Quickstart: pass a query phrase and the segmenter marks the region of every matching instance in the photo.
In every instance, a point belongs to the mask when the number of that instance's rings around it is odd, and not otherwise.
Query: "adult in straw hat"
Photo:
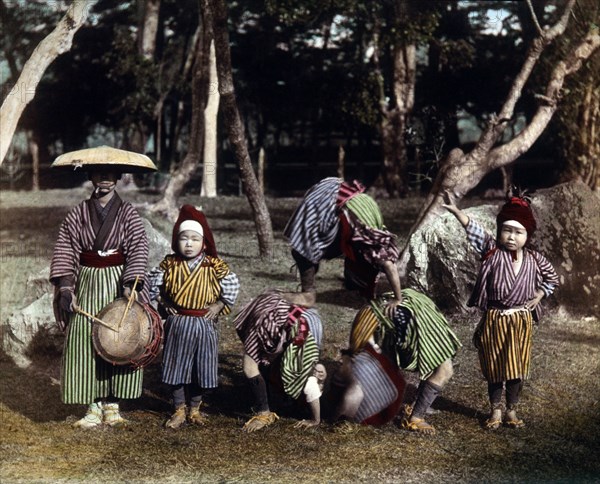
[[[92,321],[84,313],[95,315],[104,307],[118,297],[134,297],[138,292],[141,302],[147,301],[147,290],[144,286],[148,254],[148,241],[139,215],[130,203],[122,200],[115,190],[117,182],[123,173],[157,170],[153,162],[144,155],[104,146],[62,154],[53,162],[52,168],[83,170],[87,172],[94,189],[89,199],[83,201],[70,211],[60,228],[51,263],[50,281],[55,287],[54,307],[57,323],[66,333],[61,376],[62,401],[66,404],[88,404],[86,416],[74,423],[75,427],[90,428],[105,424],[114,426],[126,424],[119,412],[119,400],[140,397],[142,388],[142,370],[127,366],[114,366],[100,358],[94,351],[92,339]]]

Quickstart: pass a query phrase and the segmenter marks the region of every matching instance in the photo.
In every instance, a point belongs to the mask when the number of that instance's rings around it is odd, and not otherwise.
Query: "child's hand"
[[[402,304],[402,299],[400,296],[400,299],[392,299],[387,302],[385,306],[384,311],[388,318],[393,319],[394,315],[395,315],[396,307]]]
[[[221,301],[217,301],[209,306],[207,309],[207,312],[205,316],[208,319],[216,319],[224,307],[226,305]]]
[[[443,194],[443,198],[444,202],[442,206],[452,213],[456,213],[459,210],[455,203],[454,198],[454,197],[448,190],[444,190],[442,194]]]
[[[538,290],[537,292],[536,290],[536,296],[532,299],[526,302],[524,306],[527,310],[533,311],[544,297],[544,295],[543,291]]]
[[[299,429],[306,429],[313,428],[319,426],[320,422],[315,420],[305,420],[307,419],[299,421],[295,425],[294,423],[294,428]]]

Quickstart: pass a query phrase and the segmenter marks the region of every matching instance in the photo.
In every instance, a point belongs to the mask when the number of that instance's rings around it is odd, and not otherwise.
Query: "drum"
[[[163,330],[161,318],[149,305],[136,301],[129,302],[127,298],[119,298],[103,308],[93,321],[93,343],[97,353],[105,360],[115,365],[131,365],[137,368],[144,367],[153,361],[159,353],[163,336]]]

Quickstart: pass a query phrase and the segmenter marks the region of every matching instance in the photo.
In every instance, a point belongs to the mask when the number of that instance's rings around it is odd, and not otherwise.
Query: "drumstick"
[[[101,320],[89,313],[83,310],[77,306],[75,306],[74,309],[77,312],[91,319],[101,325],[108,328],[113,331],[116,332],[118,331],[115,329],[110,325]]]
[[[137,285],[140,276],[136,276],[131,294],[130,295],[125,309],[118,326],[118,330],[120,330],[121,325],[125,319],[126,315],[130,308],[132,303],[135,298],[135,289]]]

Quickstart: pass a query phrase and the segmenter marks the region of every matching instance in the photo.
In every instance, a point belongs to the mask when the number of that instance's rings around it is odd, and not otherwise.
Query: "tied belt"
[[[190,316],[195,317],[203,317],[208,313],[208,309],[202,309],[198,310],[181,308],[177,307],[176,310],[178,315]]]
[[[304,311],[301,307],[293,305],[288,315],[288,327],[292,328],[291,327],[297,324],[298,329],[297,334],[293,340],[292,343],[298,346],[303,346],[306,340],[308,333],[309,329],[308,324],[305,318],[303,317]]]
[[[488,309],[494,309],[499,311],[502,316],[508,315],[522,311],[528,311],[530,310],[522,306],[509,307],[497,301],[490,301],[488,304]]]
[[[105,252],[103,251],[83,251],[80,255],[80,264],[83,266],[98,268],[102,268],[123,265],[125,262],[125,257],[121,252],[114,250]]]

